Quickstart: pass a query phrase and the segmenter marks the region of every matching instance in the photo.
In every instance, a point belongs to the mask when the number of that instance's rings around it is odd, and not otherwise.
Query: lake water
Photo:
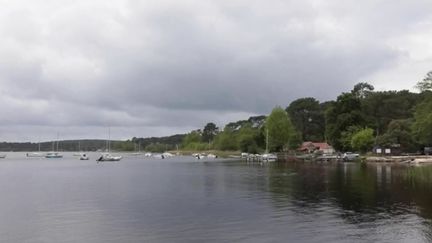
[[[81,161],[69,154],[62,159],[29,159],[24,157],[24,153],[9,153],[7,158],[0,160],[0,242],[7,242],[427,242],[432,241],[432,190],[426,185],[412,186],[403,176],[406,167],[363,165],[354,163],[336,164],[272,164],[268,165],[250,164],[242,161],[214,160],[210,161],[196,160],[190,157],[179,157],[162,160],[137,157],[126,157],[121,162],[96,164],[96,154],[92,154],[90,161]]]

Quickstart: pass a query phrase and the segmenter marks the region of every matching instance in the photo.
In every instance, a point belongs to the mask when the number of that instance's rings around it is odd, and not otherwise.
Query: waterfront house
[[[306,153],[310,153],[319,152],[325,154],[333,154],[335,151],[333,147],[332,146],[325,142],[316,142],[306,141],[308,142],[303,142],[301,146],[298,150]]]

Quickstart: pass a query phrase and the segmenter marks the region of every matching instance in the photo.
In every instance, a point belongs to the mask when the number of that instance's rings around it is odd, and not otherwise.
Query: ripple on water
[[[338,165],[291,164],[262,166],[228,161],[205,163],[192,162],[186,158],[165,160],[126,158],[119,163],[98,165],[92,162],[81,162],[67,157],[60,161],[14,159],[13,163],[9,162],[0,163],[0,238],[6,242],[426,242],[431,241],[432,199],[424,192],[406,189],[400,180],[387,180],[391,175],[393,179],[401,172],[396,168],[379,173],[372,167],[362,168],[356,164]],[[377,186],[379,180],[386,181]],[[377,179],[377,175],[387,177]]]

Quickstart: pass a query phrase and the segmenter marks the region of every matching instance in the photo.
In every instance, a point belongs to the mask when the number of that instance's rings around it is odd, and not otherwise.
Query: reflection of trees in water
[[[330,177],[330,185],[331,195],[336,203],[346,210],[361,211],[366,208],[372,208],[377,206],[376,204],[378,200],[377,190],[375,178],[373,177],[373,173],[369,172],[367,167],[351,164],[338,164],[336,169]],[[387,195],[383,195],[385,199]],[[386,194],[385,191],[382,192]]]
[[[403,214],[419,214],[424,218],[432,219],[432,195],[430,191],[432,185],[430,180],[428,190],[424,187],[414,187],[403,177],[408,168],[388,165],[364,165],[356,163],[324,164],[310,163],[288,163],[273,166],[269,168],[268,190],[272,193],[272,199],[277,207],[283,207],[296,206],[298,211],[307,208],[312,209],[331,204],[343,209],[340,213],[342,217],[354,223],[377,220]]]
[[[296,209],[305,207],[310,208],[328,198],[328,176],[326,167],[322,165],[316,164],[290,163],[292,164],[281,164],[272,167],[269,171],[269,190],[272,194],[272,198],[276,202],[276,206],[283,207],[289,205],[293,205],[299,208]]]
[[[422,166],[420,167],[410,167],[405,170],[398,175],[400,179],[401,183],[403,183],[407,189],[407,193],[417,207],[421,215],[427,218],[432,219],[432,193],[431,195],[432,187],[432,166]]]

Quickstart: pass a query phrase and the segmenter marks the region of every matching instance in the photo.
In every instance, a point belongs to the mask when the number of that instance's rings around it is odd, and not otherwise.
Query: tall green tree
[[[286,110],[293,123],[293,124],[300,134],[300,139],[303,141],[323,141],[325,133],[325,124],[324,113],[320,104],[315,98],[307,97],[309,98],[301,98],[294,101],[290,103]]]
[[[412,131],[411,129],[413,125],[413,119],[401,119],[399,120],[392,120],[388,125],[386,133],[377,137],[377,145],[385,147],[390,147],[396,145],[400,146],[401,152],[416,152],[418,148],[418,144],[416,143],[414,138],[412,135]]]
[[[186,135],[183,140],[182,145],[184,149],[197,150],[204,150],[209,148],[209,144],[207,143],[202,143],[202,136],[199,130],[195,130]]]
[[[426,75],[424,79],[420,81],[416,84],[416,88],[418,89],[422,92],[428,90],[432,90],[432,71],[429,71]]]
[[[432,99],[428,99],[417,106],[417,107],[414,114],[414,118],[415,120],[412,127],[412,132],[414,136],[420,144],[430,146],[432,145]]]
[[[374,144],[374,142],[373,129],[367,128],[366,128],[357,132],[352,136],[351,145],[353,149],[363,152],[363,153],[371,150]]]
[[[282,151],[284,147],[290,145],[291,148],[295,145],[290,142],[296,139],[297,134],[291,121],[286,111],[277,105],[272,111],[268,118],[267,118],[265,126],[268,133],[269,149],[271,151]]]
[[[366,82],[361,82],[357,84],[356,84],[351,92],[353,94],[358,98],[364,98],[371,94],[374,89],[374,86]]]
[[[340,141],[342,148],[341,146],[341,150],[346,151],[351,151],[353,150],[352,141],[353,136],[361,130],[362,130],[361,127],[357,126],[350,126],[345,129],[345,130],[341,132],[341,136]]]
[[[409,119],[413,117],[413,112],[417,103],[422,99],[421,95],[404,90],[400,91],[389,91],[373,92],[365,98],[361,100],[362,110],[365,120],[365,125],[375,130],[376,134],[379,136],[385,133],[391,121]],[[426,92],[422,95],[426,96]]]
[[[218,134],[215,138],[214,144],[216,149],[223,150],[229,150],[234,151],[239,149],[239,147],[236,134],[231,130],[229,129],[224,129],[224,131]]]
[[[363,127],[365,123],[364,116],[361,109],[361,103],[359,98],[355,94],[351,93],[343,93],[337,97],[336,102],[331,103],[327,109],[325,113],[326,123],[326,137],[328,141],[332,144],[335,149],[340,150],[344,149],[343,143],[341,139],[342,137],[342,132],[347,131],[348,128],[352,126],[358,126]]]
[[[255,129],[250,125],[251,126],[245,126],[243,127],[239,130],[237,140],[238,138],[238,143],[239,147],[242,152],[254,153],[258,153],[258,149],[257,140],[259,130]]]
[[[217,126],[213,123],[211,122],[206,124],[203,130],[202,137],[202,141],[205,142],[209,143],[213,141],[214,137],[215,137],[219,130]]]

